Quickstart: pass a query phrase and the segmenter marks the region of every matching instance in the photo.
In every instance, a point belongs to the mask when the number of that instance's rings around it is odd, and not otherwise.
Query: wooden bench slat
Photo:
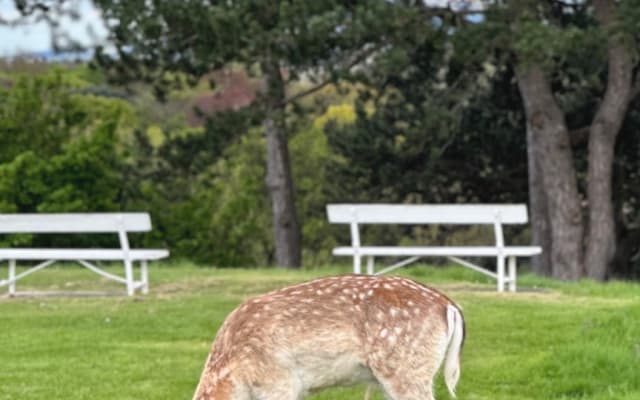
[[[127,232],[146,232],[151,230],[151,221],[148,213],[30,213],[23,214],[0,214],[0,233],[106,233],[117,232],[122,229]]]
[[[85,260],[122,260],[125,256],[125,252],[121,249],[65,249],[43,248],[15,248],[11,249],[0,249],[0,259],[5,260],[47,260],[51,259],[64,261]],[[130,249],[129,253],[131,260],[135,261],[146,260],[156,260],[167,257],[169,254],[168,250],[162,249]]]
[[[521,204],[476,204],[470,205],[448,204],[427,205],[407,204],[330,204],[326,206],[329,223],[342,223],[347,224],[355,221],[359,224],[471,224],[493,224],[498,213],[502,224],[519,224],[526,223],[528,218],[526,206]]]
[[[495,247],[483,246],[441,247],[395,247],[373,246],[363,246],[356,249],[359,254],[365,256],[464,256],[472,256],[481,257],[490,256],[494,257],[499,255],[499,249]],[[541,247],[531,246],[507,246],[502,249],[502,255],[507,256],[533,256],[542,252]],[[333,254],[337,256],[352,256],[356,254],[356,250],[352,247],[338,247],[333,250]]]

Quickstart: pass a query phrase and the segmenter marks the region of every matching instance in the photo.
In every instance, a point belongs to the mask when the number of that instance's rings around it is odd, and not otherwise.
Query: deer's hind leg
[[[301,398],[294,390],[287,388],[276,388],[278,389],[259,391],[254,398],[256,400],[300,400]]]
[[[387,395],[392,400],[434,400],[433,382],[442,361],[443,355],[438,352],[430,353],[426,348],[419,350],[414,350],[413,356],[403,357],[398,358],[393,354],[386,354],[386,357],[375,357],[370,360],[370,367],[375,377]]]
[[[299,383],[289,371],[282,371],[273,375],[268,379],[258,382],[254,382],[251,386],[252,400],[301,400],[302,396]]]
[[[430,383],[418,382],[404,382],[401,388],[397,388],[397,382],[389,382],[385,383],[381,382],[383,388],[387,398],[391,400],[435,400]]]

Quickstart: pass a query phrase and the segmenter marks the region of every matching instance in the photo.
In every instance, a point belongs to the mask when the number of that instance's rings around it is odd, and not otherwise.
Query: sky
[[[0,25],[0,57],[14,56],[19,54],[51,51],[51,36],[49,28],[45,23],[41,23],[14,27]],[[81,17],[79,21],[73,21],[69,18],[65,18],[61,21],[64,31],[69,33],[71,37],[85,44],[92,43],[92,37],[89,33],[87,26],[91,25],[98,37],[104,38],[105,32],[99,12],[93,7],[90,1],[84,0],[75,0]],[[14,0],[0,0],[0,17],[6,20],[15,19],[19,14],[14,5]]]

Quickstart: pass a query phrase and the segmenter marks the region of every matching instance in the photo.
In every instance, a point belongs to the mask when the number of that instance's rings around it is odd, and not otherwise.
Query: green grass
[[[95,274],[76,267],[51,267],[27,278],[18,285],[18,290],[57,291],[108,291],[112,296],[21,297],[15,298],[0,297],[0,399],[191,399],[213,336],[228,312],[247,296],[317,276],[348,271],[338,267],[298,272],[286,272],[279,270],[218,270],[184,265],[151,267],[151,292],[148,296],[123,297],[124,287],[103,280]],[[476,273],[459,268],[434,268],[418,266],[401,272],[446,292],[463,306],[467,323],[467,339],[463,356],[462,376],[458,389],[459,398],[467,400],[486,399],[608,399],[623,400],[640,399],[640,285],[616,282],[603,285],[590,282],[559,283],[524,274],[519,281],[522,292],[515,294],[498,294],[493,291],[494,284]],[[330,390],[316,395],[312,399],[363,399],[364,387]],[[449,399],[440,377],[437,384],[437,399]],[[4,265],[0,274],[7,274]]]

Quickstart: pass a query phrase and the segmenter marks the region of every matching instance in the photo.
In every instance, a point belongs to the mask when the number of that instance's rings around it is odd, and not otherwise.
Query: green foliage
[[[171,249],[173,255],[223,266],[247,266],[268,262],[270,249],[268,217],[268,206],[263,182],[264,170],[264,144],[259,131],[243,136],[253,121],[244,111],[219,113],[209,120],[204,128],[185,128],[155,133],[164,139],[155,147],[146,133],[137,132],[132,156],[133,164],[128,167],[126,208],[149,210],[153,216],[155,229],[147,239],[149,244],[162,242]]]
[[[229,147],[224,158],[217,161],[212,170],[214,176],[212,190],[204,195],[204,201],[210,208],[212,214],[207,238],[209,243],[220,243],[211,250],[218,265],[238,265],[251,266],[272,262],[270,251],[273,247],[271,231],[270,207],[264,182],[265,169],[264,150],[265,143],[261,130],[253,129],[236,143]]]
[[[130,121],[125,104],[119,101],[78,94],[80,82],[72,83],[69,75],[55,69],[51,73],[35,76],[19,76],[9,88],[1,91],[0,114],[5,115],[0,120],[0,137],[4,145],[0,153],[0,190],[0,206],[4,212],[102,211],[119,209],[120,175],[122,156],[117,144],[121,123]]]
[[[65,141],[69,136],[68,127],[78,121],[79,116],[69,112],[72,102],[71,92],[72,87],[63,77],[61,71],[56,71],[50,74],[39,76],[20,76],[11,82],[9,88],[0,87],[0,149],[0,162],[10,161],[24,151],[30,149],[37,149],[39,154],[46,157],[58,152]]]
[[[338,155],[331,151],[326,136],[323,131],[324,127],[328,121],[342,126],[352,123],[355,117],[353,106],[346,104],[329,106],[326,112],[315,119],[311,126],[304,126],[290,141],[290,148],[294,179],[296,183],[296,201],[302,227],[303,249],[303,258],[305,265],[324,265],[330,261],[330,249],[336,246],[337,242],[333,229],[328,225],[325,207],[329,200],[336,197],[336,185],[332,178],[332,170],[338,166],[344,164],[344,160]]]
[[[113,133],[101,133],[89,139],[81,139],[66,146],[62,152],[47,159],[39,157],[32,151],[23,152],[10,163],[0,165],[0,198],[3,212],[10,212],[112,211],[117,209],[120,180],[118,173],[120,160],[115,150]]]
[[[239,63],[249,70],[266,62],[276,62],[288,68],[290,82],[297,80],[300,73],[320,70],[328,75],[343,74],[342,63],[365,43],[375,42],[397,30],[401,16],[411,15],[407,9],[382,0],[359,2],[339,0],[318,0],[312,2],[301,0],[274,3],[250,1],[228,2],[175,1],[155,1],[152,6],[143,1],[126,1],[101,0],[96,2],[104,14],[113,42],[117,49],[117,56],[98,48],[97,64],[104,68],[110,78],[120,83],[140,79],[155,83],[159,95],[165,94],[166,90],[189,81],[194,84],[200,76],[232,63]]]
[[[383,86],[378,91],[365,94],[356,105],[357,118],[354,124],[338,126],[329,123],[326,128],[332,150],[345,159],[344,165],[337,167],[332,179],[343,183],[343,191],[338,197],[352,201],[424,202],[479,202],[526,201],[526,162],[525,124],[517,87],[514,83],[512,70],[486,62],[478,71],[466,70],[462,61],[451,57],[451,49],[438,42],[443,38],[431,39],[411,49],[411,60],[396,71],[383,70]],[[374,105],[370,106],[364,101],[371,101]],[[487,187],[495,188],[488,192]]]
[[[259,131],[252,130],[249,134],[243,136],[224,150],[220,158],[211,164],[207,165],[187,182],[183,182],[188,191],[180,193],[163,192],[161,186],[151,182],[147,186],[146,197],[150,199],[148,206],[155,216],[155,223],[161,236],[177,257],[183,257],[213,265],[225,267],[232,266],[253,266],[270,261],[271,242],[269,208],[263,181],[264,173],[264,141]],[[179,181],[165,181],[171,191]]]
[[[120,140],[126,131],[121,125],[130,123],[132,118],[126,105],[122,101],[80,94],[83,82],[70,73],[54,68],[49,72],[32,76],[18,75],[8,87],[0,90],[0,140],[4,146],[0,150],[0,212],[116,211],[121,209],[124,155]],[[14,236],[7,239],[11,244],[31,245],[44,243],[61,245],[65,240],[53,236],[47,237]],[[103,239],[85,238],[86,244],[99,243]]]

